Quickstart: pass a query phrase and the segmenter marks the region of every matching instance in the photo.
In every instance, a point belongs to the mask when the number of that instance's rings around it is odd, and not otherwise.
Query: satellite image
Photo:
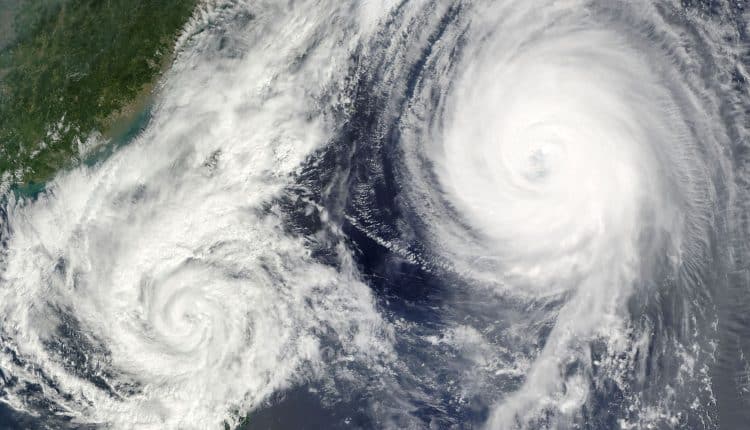
[[[0,0],[0,429],[218,429],[458,429],[523,430],[750,429],[750,2],[746,0]]]

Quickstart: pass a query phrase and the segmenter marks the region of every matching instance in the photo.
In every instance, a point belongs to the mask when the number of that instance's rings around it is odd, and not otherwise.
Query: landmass
[[[131,121],[144,108],[161,73],[171,61],[177,37],[196,7],[197,0],[0,0],[0,180],[5,184],[25,186],[47,182],[60,169],[77,165],[96,142],[105,142]]]

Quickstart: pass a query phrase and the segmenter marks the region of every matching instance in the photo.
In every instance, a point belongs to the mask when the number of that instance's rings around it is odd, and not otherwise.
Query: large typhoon
[[[180,54],[166,78],[147,129],[134,141],[100,164],[60,174],[37,199],[8,199],[0,293],[4,402],[32,415],[119,428],[206,428],[263,421],[263,414],[327,414],[330,426],[541,428],[730,428],[742,419],[750,326],[737,323],[747,299],[746,166],[748,138],[748,17],[741,3],[713,2],[710,10],[668,1],[457,1],[347,2],[321,1],[214,1],[201,5],[182,38]],[[304,408],[277,394],[302,391],[315,400]]]

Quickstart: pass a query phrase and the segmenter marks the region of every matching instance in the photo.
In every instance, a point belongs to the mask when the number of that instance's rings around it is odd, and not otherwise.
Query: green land
[[[85,155],[81,153],[81,145],[93,133],[100,133],[104,140],[119,132],[147,105],[149,96],[160,74],[172,59],[176,38],[193,12],[198,0],[0,0],[0,178],[20,186],[46,183],[59,169],[77,165]]]

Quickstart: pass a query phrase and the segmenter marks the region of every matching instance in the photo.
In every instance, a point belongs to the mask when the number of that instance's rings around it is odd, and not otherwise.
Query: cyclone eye
[[[529,164],[528,173],[525,175],[531,180],[537,180],[545,178],[549,172],[549,154],[543,149],[539,148],[539,149],[532,150],[528,158]]]

